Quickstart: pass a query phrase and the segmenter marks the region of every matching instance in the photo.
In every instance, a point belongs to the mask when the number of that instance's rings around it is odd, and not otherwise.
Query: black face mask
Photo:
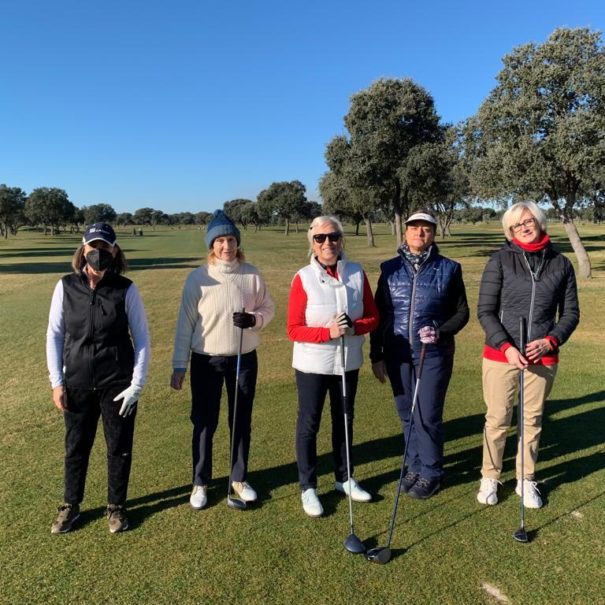
[[[85,258],[88,264],[93,270],[98,271],[102,271],[107,269],[111,264],[113,260],[113,256],[111,252],[105,249],[102,248],[98,249],[94,249],[87,254]]]

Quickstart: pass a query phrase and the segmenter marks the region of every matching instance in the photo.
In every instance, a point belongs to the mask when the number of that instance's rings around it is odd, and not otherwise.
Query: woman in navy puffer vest
[[[469,311],[460,264],[440,255],[434,241],[436,221],[432,215],[423,211],[411,215],[406,222],[405,242],[398,250],[398,256],[382,264],[376,295],[376,302],[380,316],[380,326],[371,336],[371,352],[372,368],[376,378],[383,383],[388,375],[393,391],[395,402],[408,442],[407,470],[400,488],[412,498],[428,499],[440,489],[443,472],[443,457],[444,437],[442,417],[445,397],[452,371],[455,346],[453,336],[465,326],[469,318]],[[411,411],[421,351],[424,343],[425,359],[412,423]]]

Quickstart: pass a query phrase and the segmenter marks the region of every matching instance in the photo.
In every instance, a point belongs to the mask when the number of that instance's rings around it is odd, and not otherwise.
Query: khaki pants
[[[502,463],[507,431],[510,427],[513,408],[518,396],[519,378],[519,370],[510,364],[483,359],[483,394],[487,409],[484,433],[483,460],[481,473],[484,478],[499,479],[502,471]],[[532,365],[525,370],[524,383],[524,479],[534,480],[539,441],[542,427],[542,418],[545,401],[549,395],[557,372],[557,365],[546,366]],[[516,477],[521,478],[521,455],[518,447],[516,459]]]

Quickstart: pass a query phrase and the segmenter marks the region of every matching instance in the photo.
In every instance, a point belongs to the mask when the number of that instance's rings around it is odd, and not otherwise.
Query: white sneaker
[[[191,507],[197,510],[201,509],[205,507],[207,503],[207,486],[198,485],[194,485],[190,498],[190,503]]]
[[[482,478],[480,482],[480,488],[476,496],[479,503],[489,505],[495,505],[498,501],[497,492],[499,481],[495,479],[487,478]]]
[[[523,504],[526,508],[537,509],[541,508],[543,504],[540,494],[537,488],[537,482],[525,479],[523,485]],[[521,497],[521,483],[518,479],[515,491]]]
[[[323,508],[317,494],[316,489],[310,488],[302,492],[301,499],[302,499],[303,509],[306,514],[311,517],[320,517],[323,513]]]
[[[257,495],[256,491],[252,488],[248,482],[237,482],[233,481],[232,484],[233,489],[242,501],[247,502],[255,502],[257,499]]]
[[[348,481],[335,483],[335,489],[340,492],[349,495],[349,488],[351,491],[351,497],[353,501],[360,502],[369,502],[372,498],[370,494],[361,487],[352,476]]]

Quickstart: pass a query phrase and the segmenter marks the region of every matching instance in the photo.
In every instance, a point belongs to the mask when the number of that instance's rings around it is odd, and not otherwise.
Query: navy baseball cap
[[[112,246],[116,244],[116,235],[112,227],[106,223],[95,223],[87,227],[82,240],[84,244],[88,244],[94,241],[101,240]]]

